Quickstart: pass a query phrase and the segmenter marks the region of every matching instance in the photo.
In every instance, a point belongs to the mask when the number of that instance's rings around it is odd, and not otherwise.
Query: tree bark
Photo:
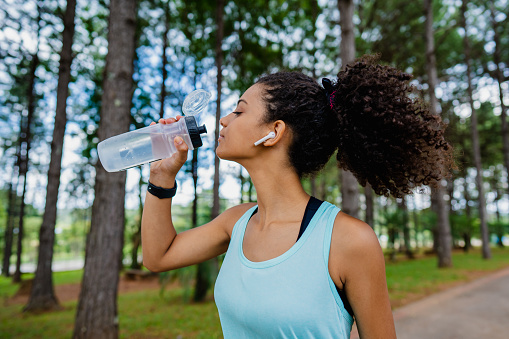
[[[449,221],[449,216],[447,204],[444,198],[445,193],[445,189],[440,182],[437,187],[432,189],[432,195],[431,200],[433,209],[437,214],[437,235],[438,244],[436,244],[438,259],[438,267],[444,268],[452,266],[452,240]],[[429,91],[430,110],[433,114],[437,115],[438,102],[435,94],[435,90],[438,80],[436,65],[436,60],[434,42],[433,19],[432,0],[424,0],[424,5],[426,18],[425,23],[426,57],[426,66],[428,79]]]
[[[217,26],[216,39],[215,54],[216,60],[215,60],[217,72],[217,92],[216,109],[215,132],[215,149],[217,149],[220,129],[221,109],[222,85],[222,75],[223,57],[222,44],[224,36],[224,0],[216,0],[216,20]],[[220,203],[219,194],[220,178],[219,167],[220,161],[216,154],[214,161],[214,172],[213,195],[213,203],[211,215],[212,220],[219,215],[220,209]]]
[[[222,87],[222,76],[223,56],[222,44],[224,36],[224,0],[216,0],[216,21],[217,29],[216,33],[215,60],[217,72],[217,91],[215,129],[215,149],[217,149],[220,129],[221,109]],[[219,264],[217,258],[198,264],[196,276],[196,280],[193,298],[195,302],[203,301],[207,292],[211,285],[211,271],[213,268],[218,271]],[[215,154],[214,161],[213,203],[211,211],[211,219],[216,218],[220,213],[220,199],[219,195],[220,179],[220,160]]]
[[[12,253],[13,236],[14,216],[14,208],[16,200],[15,197],[15,191],[12,182],[14,178],[11,178],[11,182],[9,184],[7,197],[8,203],[7,211],[6,224],[4,238],[4,253],[2,267],[2,275],[6,277],[10,277],[10,260]]]
[[[63,43],[60,57],[59,76],[57,88],[57,95],[56,110],[50,161],[48,173],[48,177],[45,210],[39,236],[38,264],[28,303],[23,311],[35,312],[59,308],[59,304],[54,291],[52,275],[52,265],[57,209],[58,192],[60,184],[61,164],[65,131],[67,119],[66,112],[66,102],[68,95],[68,87],[71,77],[70,72],[72,60],[72,46],[74,33],[76,0],[68,0],[63,20],[64,24],[62,39]]]
[[[166,91],[166,86],[165,82],[167,78],[167,71],[166,67],[168,62],[167,61],[166,50],[168,47],[169,22],[170,20],[169,16],[170,7],[170,3],[168,2],[165,8],[165,14],[164,18],[165,22],[165,29],[163,35],[163,40],[162,63],[162,78],[160,98],[160,102],[161,106],[159,115],[160,119],[164,119],[164,115],[165,99],[167,94]]]
[[[17,251],[16,268],[12,281],[17,283],[21,281],[21,265],[22,243],[23,236],[25,203],[27,177],[29,162],[29,153],[31,146],[31,127],[36,105],[35,90],[36,71],[39,65],[39,60],[37,52],[33,55],[31,65],[29,83],[27,91],[28,112],[26,119],[21,118],[24,123],[20,134],[21,142],[21,150],[19,158],[19,177],[23,179],[23,188],[20,206],[17,243]]]
[[[404,249],[405,255],[406,255],[408,259],[414,259],[414,255],[412,251],[410,239],[410,234],[409,217],[406,199],[403,197],[402,199],[398,199],[398,208],[402,211],[403,215],[403,233]]]
[[[465,58],[465,62],[467,66],[467,90],[468,98],[471,110],[471,132],[472,138],[474,163],[477,171],[476,178],[476,182],[478,193],[479,214],[481,223],[480,227],[482,242],[482,255],[485,260],[491,258],[491,252],[489,242],[489,231],[487,222],[486,199],[483,185],[482,170],[482,164],[479,138],[477,114],[474,105],[472,83],[470,52],[470,43],[468,38],[465,14],[466,13],[467,1],[463,0],[461,8],[461,24],[465,34],[463,40]]]
[[[126,172],[107,173],[98,161],[96,168],[95,197],[92,209],[91,226],[87,241],[84,276],[77,311],[73,338],[118,338],[117,300],[119,275],[121,263],[124,232],[124,209]],[[132,100],[136,20],[136,0],[111,0],[108,39],[109,45],[103,82],[104,92],[102,99],[101,116],[98,133],[100,140],[128,131],[131,117],[130,112]]]
[[[136,230],[132,237],[131,263],[130,268],[133,269],[140,269],[141,265],[138,260],[138,256],[139,248],[141,244],[141,224],[143,209],[143,188],[145,183],[143,179],[143,174],[142,167],[139,167],[140,176],[138,185],[139,189],[138,196],[139,200],[138,211],[138,221],[136,226]]]
[[[466,202],[465,209],[465,216],[466,214],[468,224],[466,229],[464,230],[462,235],[465,243],[463,249],[466,254],[472,248],[471,239],[472,216],[471,209],[469,203],[471,199],[470,198],[470,194],[469,194],[467,178],[465,176],[464,189],[464,198]]]
[[[493,2],[490,2],[490,6],[491,22],[494,34],[495,49],[493,57],[494,61],[496,65],[495,74],[498,86],[499,93],[499,97],[501,108],[501,127],[502,131],[503,153],[504,165],[506,169],[506,173],[509,179],[509,128],[507,118],[507,107],[504,103],[504,96],[502,88],[502,84],[504,81],[503,71],[500,66],[501,62],[500,51],[501,47],[500,38],[500,34],[498,30],[499,25],[496,20],[495,6]]]
[[[195,285],[193,295],[193,301],[198,302],[202,301],[206,296],[207,292],[211,285],[210,272],[211,261],[207,261],[197,265],[195,280]],[[193,150],[192,167],[192,172],[194,191],[194,198],[192,206],[192,226],[193,228],[198,226],[198,196],[197,192],[198,170],[198,148]]]
[[[370,184],[368,182],[364,188],[364,192],[366,201],[365,222],[369,225],[374,229],[375,228],[374,219],[374,193],[372,188]]]
[[[340,12],[340,19],[339,23],[341,28],[340,59],[341,59],[342,69],[344,69],[348,63],[355,59],[355,38],[353,18],[354,10],[354,5],[353,0],[338,0],[338,8]],[[341,187],[342,205],[342,211],[358,219],[359,216],[359,186],[357,180],[351,172],[342,170],[342,183]]]

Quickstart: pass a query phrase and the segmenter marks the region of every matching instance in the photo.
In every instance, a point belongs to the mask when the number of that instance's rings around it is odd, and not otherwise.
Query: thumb
[[[174,138],[174,143],[177,149],[177,157],[183,162],[185,162],[187,160],[187,156],[188,146],[184,141],[182,137],[178,136]]]

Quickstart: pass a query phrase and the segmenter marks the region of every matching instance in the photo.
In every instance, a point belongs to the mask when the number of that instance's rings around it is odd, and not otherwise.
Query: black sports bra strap
[[[297,242],[306,229],[314,215],[319,208],[323,202],[323,201],[319,200],[314,197],[310,197],[310,199],[307,204],[304,216],[301,224],[299,233],[297,238]]]

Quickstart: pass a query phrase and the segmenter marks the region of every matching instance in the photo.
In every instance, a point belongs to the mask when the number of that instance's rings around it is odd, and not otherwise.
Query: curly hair
[[[264,99],[267,109],[265,117],[266,122],[281,120],[288,124],[293,134],[293,141],[289,151],[289,159],[300,177],[315,173],[322,168],[337,149],[338,167],[353,173],[363,187],[368,182],[378,195],[401,197],[412,192],[413,188],[424,185],[435,185],[448,174],[453,164],[452,146],[444,139],[445,126],[439,116],[433,115],[415,94],[415,88],[409,83],[411,76],[392,67],[378,64],[376,57],[366,56],[357,60],[338,73],[337,80],[333,82],[334,91],[329,98],[324,88],[311,78],[297,72],[281,72],[264,76],[256,82],[264,85]]]

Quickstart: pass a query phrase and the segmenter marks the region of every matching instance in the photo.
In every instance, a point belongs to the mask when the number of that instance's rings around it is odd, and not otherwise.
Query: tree
[[[494,78],[496,79],[498,87],[501,110],[502,134],[503,146],[502,150],[504,163],[508,177],[509,177],[509,125],[507,121],[507,107],[504,102],[504,95],[502,87],[504,80],[503,67],[501,53],[502,55],[502,48],[500,32],[503,27],[501,22],[497,21],[497,11],[494,2],[490,0],[489,4],[490,8],[490,15],[493,32],[495,46],[493,56],[493,60],[496,66],[494,74]]]
[[[59,77],[57,91],[57,103],[53,136],[53,140],[51,144],[51,157],[48,174],[48,179],[45,210],[42,224],[40,229],[38,263],[36,273],[33,282],[29,301],[23,311],[36,311],[53,309],[59,306],[54,292],[51,267],[52,263],[56,221],[58,192],[60,184],[60,177],[63,146],[67,116],[66,111],[67,107],[66,103],[68,95],[68,87],[70,80],[70,71],[72,60],[72,44],[74,33],[74,20],[75,16],[76,0],[68,0],[66,10],[63,18],[64,24],[64,30],[62,34],[62,47],[60,58]]]
[[[73,338],[118,338],[118,324],[117,301],[119,274],[121,265],[124,225],[125,172],[108,174],[98,162],[96,168],[95,197],[92,209],[92,221],[86,249],[85,268],[77,310]],[[128,131],[131,117],[130,110],[132,102],[133,72],[133,65],[135,49],[136,11],[136,2],[132,0],[121,1],[111,0],[110,6],[108,40],[109,45],[104,76],[104,92],[102,100],[100,122],[98,135],[101,140]]]
[[[340,12],[341,41],[340,46],[340,56],[342,69],[345,69],[347,64],[351,62],[355,59],[355,36],[353,19],[354,11],[354,5],[353,0],[338,0],[338,8]],[[359,186],[356,178],[351,172],[343,170],[341,177],[342,179],[341,184],[342,210],[346,213],[357,218],[359,217]]]
[[[437,215],[437,222],[438,242],[437,246],[438,262],[439,267],[452,267],[452,242],[447,205],[444,201],[445,190],[440,182],[437,187],[432,190],[432,205],[434,210]],[[424,0],[424,7],[426,16],[425,25],[426,55],[426,65],[428,80],[429,109],[433,114],[438,115],[437,111],[438,103],[435,92],[438,80],[437,73],[434,41],[433,18],[433,13],[432,0]]]
[[[482,254],[484,259],[488,259],[491,257],[491,253],[489,245],[489,233],[487,221],[486,201],[484,189],[483,185],[481,152],[480,148],[478,126],[478,120],[476,110],[474,106],[472,78],[472,70],[470,56],[471,50],[466,22],[467,0],[463,0],[461,8],[461,25],[464,31],[464,39],[463,37],[465,61],[467,68],[467,94],[471,112],[471,134],[473,146],[473,155],[476,172],[476,181],[478,193],[480,225],[481,229],[482,247]]]
[[[225,0],[216,0],[216,33],[215,58],[217,73],[216,85],[217,87],[216,113],[215,126],[215,145],[214,150],[217,148],[220,128],[221,109],[222,87],[222,83],[223,79],[222,74],[224,54],[222,47],[224,35],[224,14]],[[213,203],[211,217],[213,219],[217,217],[220,212],[219,189],[220,182],[219,167],[219,159],[216,155],[214,158],[214,172],[213,195]]]

